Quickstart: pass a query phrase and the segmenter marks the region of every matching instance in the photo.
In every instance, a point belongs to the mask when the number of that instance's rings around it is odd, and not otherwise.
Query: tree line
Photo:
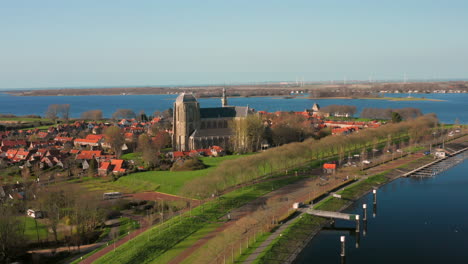
[[[418,110],[417,108],[407,107],[409,108],[401,108],[397,109],[385,108],[387,109],[381,108],[364,108],[362,111],[360,116],[363,118],[376,119],[384,119],[388,120],[392,119],[392,113],[398,113],[401,117],[404,120],[413,119],[423,115],[419,108]]]
[[[117,109],[112,115],[112,119],[116,120],[125,119],[131,119],[135,118],[139,121],[149,121],[155,117],[171,118],[173,114],[173,110],[174,109],[170,108],[164,111],[155,111],[152,115],[148,115],[142,110],[137,114],[131,109]],[[50,104],[45,113],[45,117],[55,122],[60,119],[64,121],[68,121],[70,117],[70,104]],[[102,110],[97,109],[85,111],[81,115],[81,119],[87,120],[91,120],[96,121],[104,119]],[[16,115],[4,114],[0,117],[9,118],[17,117]],[[37,115],[27,115],[20,117],[35,118],[42,118]]]
[[[229,187],[246,182],[268,175],[294,168],[314,160],[319,160],[336,155],[343,156],[347,152],[358,152],[365,147],[371,147],[374,142],[390,142],[398,140],[403,136],[408,137],[412,143],[417,142],[431,133],[431,128],[437,125],[437,116],[429,114],[410,121],[388,124],[379,128],[363,130],[359,133],[343,136],[326,137],[319,140],[311,138],[301,142],[291,143],[275,148],[270,149],[258,154],[233,160],[226,161],[222,163],[205,177],[197,178],[185,184],[183,191],[186,195],[196,197],[198,193],[207,196],[215,193],[219,193]]]
[[[270,146],[279,146],[293,142],[300,142],[310,137],[314,137],[319,138],[325,136],[326,132],[318,132],[310,121],[303,116],[292,113],[284,112],[279,115],[269,114],[261,116],[259,115],[250,115],[242,119],[237,119],[230,122],[230,127],[233,132],[233,136],[231,139],[231,151],[238,153],[243,153],[254,152],[260,149],[264,143]]]

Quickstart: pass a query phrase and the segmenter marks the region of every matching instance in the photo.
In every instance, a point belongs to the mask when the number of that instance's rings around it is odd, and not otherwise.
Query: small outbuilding
[[[337,166],[335,163],[325,163],[323,166],[324,173],[326,173],[330,174],[335,173]]]
[[[30,217],[35,218],[33,219],[43,218],[44,216],[43,212],[39,210],[33,209],[28,209],[27,212],[27,216]]]

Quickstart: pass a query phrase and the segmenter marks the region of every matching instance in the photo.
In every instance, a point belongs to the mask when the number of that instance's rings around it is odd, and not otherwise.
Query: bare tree
[[[0,263],[10,263],[13,258],[21,253],[25,244],[24,239],[22,235],[24,232],[24,226],[19,219],[15,214],[12,207],[4,204],[0,208]]]
[[[91,120],[100,120],[104,117],[103,116],[102,110],[91,110],[89,111],[83,112],[81,116],[82,119]]]
[[[69,119],[70,105],[68,104],[53,104],[49,105],[47,110],[46,113],[46,118],[48,118],[55,122],[59,117],[60,116],[63,120],[68,121]]]
[[[58,119],[59,105],[57,104],[51,104],[53,105],[49,105],[45,115],[46,117],[46,118],[50,119],[54,122]]]
[[[143,160],[146,164],[148,168],[152,168],[156,167],[159,163],[159,156],[160,148],[149,136],[145,134],[141,134],[138,139],[138,151],[142,151],[142,158]]]
[[[106,128],[104,132],[106,141],[114,152],[117,157],[119,157],[122,153],[122,147],[125,143],[125,139],[121,132],[119,127],[115,126],[111,126],[111,127]]]
[[[232,140],[232,144],[235,151],[242,153],[247,152],[252,152],[258,150],[260,146],[264,130],[264,126],[262,120],[259,116],[254,115],[250,115],[246,118],[232,121],[230,125],[234,133],[234,136]]]
[[[112,115],[113,119],[117,120],[122,119],[131,119],[136,117],[136,115],[134,111],[130,109],[119,109]]]
[[[70,108],[70,104],[61,104],[59,110],[60,110],[59,112],[63,120],[67,121],[69,120]]]
[[[43,193],[42,200],[42,208],[47,212],[48,218],[48,222],[49,226],[53,233],[54,237],[56,243],[58,243],[58,234],[57,230],[60,220],[64,215],[63,211],[66,203],[65,199],[66,199],[64,190],[56,190],[54,191],[48,191]]]

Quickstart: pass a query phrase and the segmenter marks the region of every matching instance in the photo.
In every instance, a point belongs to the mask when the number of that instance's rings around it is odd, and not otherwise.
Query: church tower
[[[222,103],[222,107],[224,107],[228,106],[227,98],[226,94],[226,90],[224,87],[223,89],[221,101]]]
[[[200,127],[200,109],[199,104],[195,97],[191,94],[181,93],[177,98],[174,104],[173,121],[173,146],[174,150],[179,151],[189,151],[189,138],[194,131]]]

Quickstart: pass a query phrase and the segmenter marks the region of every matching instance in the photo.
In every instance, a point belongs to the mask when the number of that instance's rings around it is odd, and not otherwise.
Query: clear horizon
[[[465,32],[468,26],[467,1],[369,1],[239,1],[233,2],[211,1],[184,1],[178,2],[156,1],[120,2],[114,0],[69,2],[46,0],[38,2],[5,1],[0,12],[0,33],[2,37],[0,53],[0,89],[137,86],[220,84],[303,80],[307,81],[380,80],[415,80],[466,79],[468,75],[468,36]]]

